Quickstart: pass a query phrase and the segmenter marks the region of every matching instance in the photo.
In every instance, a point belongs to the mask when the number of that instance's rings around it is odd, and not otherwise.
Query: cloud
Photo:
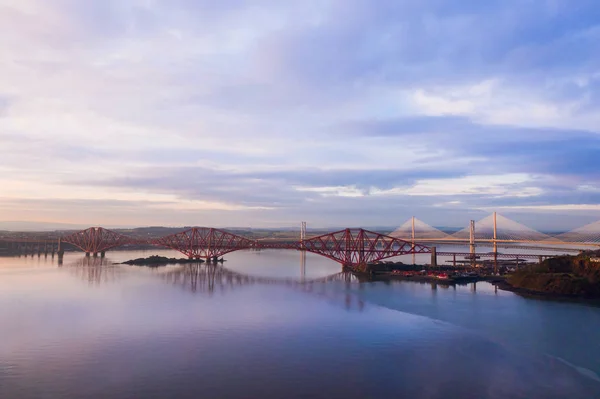
[[[437,218],[432,224],[459,223],[494,206],[514,210],[580,212],[597,200],[600,184],[595,160],[599,157],[600,12],[594,1],[583,0],[575,7],[562,1],[421,1],[313,0],[302,2],[259,1],[125,0],[51,0],[0,0],[0,23],[6,32],[0,45],[0,218],[61,221],[120,220],[127,224],[192,223],[279,225],[306,219],[320,225],[398,224],[419,211]]]

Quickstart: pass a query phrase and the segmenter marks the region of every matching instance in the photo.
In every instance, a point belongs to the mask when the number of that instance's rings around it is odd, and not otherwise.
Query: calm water
[[[299,253],[288,251],[239,252],[230,255],[224,269],[201,266],[170,266],[154,270],[110,263],[153,254],[178,255],[170,251],[112,252],[105,261],[84,258],[79,254],[66,254],[62,268],[51,257],[0,258],[0,398],[339,398],[600,398],[600,307],[526,299],[484,283],[453,288],[413,283],[360,283],[341,272],[338,265],[326,259],[308,254],[304,265]]]

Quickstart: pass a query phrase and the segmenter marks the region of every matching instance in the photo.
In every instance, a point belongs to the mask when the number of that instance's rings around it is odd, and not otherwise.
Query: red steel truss
[[[321,255],[340,263],[345,266],[354,268],[384,259],[407,254],[420,253],[430,253],[430,249],[422,245],[412,243],[399,239],[362,229],[345,229],[304,240],[300,245],[307,251]]]
[[[209,259],[222,256],[233,251],[244,249],[254,248],[258,247],[255,241],[218,229],[201,227],[202,228],[193,228],[180,233],[152,240],[151,244],[162,246],[177,250],[191,258],[197,259],[200,258]]]
[[[295,242],[264,242],[251,240],[219,229],[202,227],[194,228],[175,234],[144,242],[98,227],[94,227],[62,238],[63,242],[73,244],[88,253],[99,253],[118,246],[136,243],[145,243],[170,248],[178,251],[193,259],[212,259],[221,257],[226,254],[237,250],[250,249],[286,249],[303,250],[324,256],[346,266],[353,268],[361,267],[373,262],[388,258],[407,254],[422,253],[430,253],[430,249],[424,246],[381,234],[362,229],[347,229]]]
[[[74,233],[70,235],[62,237],[61,241],[67,243],[71,244],[83,250],[84,252],[97,254],[113,248],[128,244],[138,243],[138,241],[130,237],[99,227],[92,227],[82,231]]]

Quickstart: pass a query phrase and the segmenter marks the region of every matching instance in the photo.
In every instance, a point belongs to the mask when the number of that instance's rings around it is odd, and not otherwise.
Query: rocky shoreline
[[[548,298],[567,299],[600,300],[600,264],[598,260],[599,251],[589,251],[576,256],[562,256],[548,259],[540,264],[516,272],[508,277],[505,282],[497,286],[502,289],[526,295]]]

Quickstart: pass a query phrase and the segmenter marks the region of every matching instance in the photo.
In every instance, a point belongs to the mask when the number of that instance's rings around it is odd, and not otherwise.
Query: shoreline
[[[589,297],[573,295],[563,295],[552,293],[536,291],[525,288],[512,286],[507,280],[505,276],[483,276],[468,278],[446,279],[442,279],[430,276],[420,276],[416,275],[411,277],[389,273],[374,275],[372,281],[376,282],[379,281],[383,282],[390,281],[402,281],[420,283],[432,283],[444,285],[465,285],[480,282],[487,282],[504,291],[511,292],[523,297],[531,299],[545,300],[565,302],[575,302],[593,305],[600,306],[600,298],[596,297]]]
[[[414,275],[409,277],[400,274],[386,273],[378,273],[373,276],[373,281],[410,281],[422,283],[434,283],[451,285],[462,284],[467,284],[481,282],[489,282],[493,284],[497,282],[501,282],[505,280],[505,278],[501,276],[483,276],[439,278],[434,276],[418,275]]]
[[[502,290],[512,292],[521,295],[521,296],[539,299],[555,300],[560,301],[571,301],[591,303],[600,305],[600,297],[594,297],[575,295],[558,294],[534,290],[521,287],[517,287],[512,285],[505,280],[492,283]]]

